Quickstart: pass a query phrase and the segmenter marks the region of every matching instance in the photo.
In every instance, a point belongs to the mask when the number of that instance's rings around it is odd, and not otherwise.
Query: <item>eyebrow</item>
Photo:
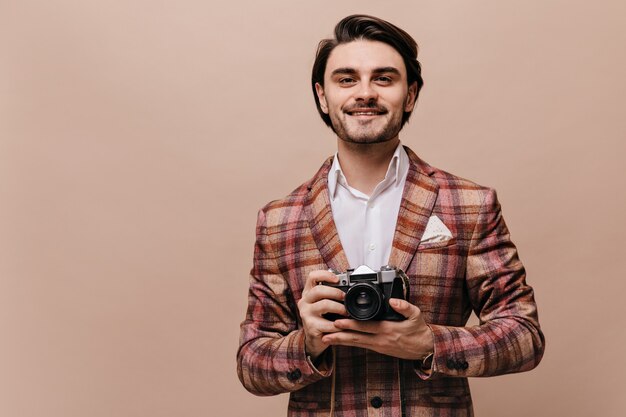
[[[388,66],[390,67],[382,67],[376,68],[371,72],[375,74],[388,73],[392,73],[397,75],[401,75],[399,70],[397,68]],[[339,74],[355,74],[357,73],[356,69],[348,67],[344,67],[335,69],[331,72],[331,76]]]

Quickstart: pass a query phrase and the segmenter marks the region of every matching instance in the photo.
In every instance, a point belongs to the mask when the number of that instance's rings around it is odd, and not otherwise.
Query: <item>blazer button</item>
[[[370,400],[370,404],[375,408],[379,408],[382,406],[383,402],[383,401],[379,396],[375,396]]]
[[[297,367],[296,369],[292,371],[287,373],[287,377],[290,381],[294,381],[298,380],[301,376],[302,375],[300,370]]]

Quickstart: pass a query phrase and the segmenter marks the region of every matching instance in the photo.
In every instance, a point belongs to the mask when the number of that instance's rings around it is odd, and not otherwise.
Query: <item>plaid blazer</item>
[[[411,288],[409,301],[420,308],[434,335],[435,351],[431,375],[423,374],[414,363],[359,348],[336,346],[336,367],[325,372],[317,370],[305,353],[304,336],[297,307],[308,272],[331,268],[342,271],[349,267],[333,220],[327,185],[327,175],[333,159],[328,159],[314,177],[281,200],[271,202],[259,212],[253,266],[250,278],[248,311],[241,327],[237,364],[239,378],[246,389],[259,396],[290,392],[288,416],[328,416],[330,409],[332,372],[336,381],[334,405],[336,416],[472,416],[473,410],[467,377],[496,375],[530,370],[538,364],[544,352],[544,338],[540,328],[532,288],[526,284],[524,268],[511,241],[494,191],[430,166],[406,147],[410,165],[399,213],[389,263],[404,270],[410,279]],[[419,244],[430,215],[437,215],[452,232],[453,239],[446,242]],[[480,326],[464,327],[473,309],[480,320]]]

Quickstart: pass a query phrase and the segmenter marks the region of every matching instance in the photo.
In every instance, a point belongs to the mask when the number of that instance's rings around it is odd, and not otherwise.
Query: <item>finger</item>
[[[338,277],[333,273],[327,270],[316,270],[309,273],[306,280],[304,290],[310,289],[316,286],[319,282],[338,283]]]
[[[340,329],[345,330],[360,332],[360,333],[377,334],[381,333],[381,328],[386,322],[380,321],[376,321],[372,320],[368,321],[361,321],[350,319],[341,319],[335,321],[335,326]]]
[[[416,306],[412,304],[405,300],[392,298],[389,300],[389,304],[394,310],[408,319],[415,318],[421,314],[421,310]]]
[[[320,300],[324,299],[328,299],[335,300],[342,303],[345,298],[345,293],[338,289],[333,287],[322,285],[318,285],[303,294],[303,298],[310,303],[314,303]]]
[[[364,348],[368,348],[373,345],[373,341],[375,336],[369,334],[357,332],[347,331],[341,331],[327,334],[322,337],[322,342],[329,345],[337,345],[357,347]]]
[[[328,334],[337,332],[342,331],[334,326],[334,322],[321,318],[318,319],[313,321],[309,326],[310,330],[312,330],[321,334]]]
[[[335,327],[332,321],[325,320],[321,320],[325,322],[324,323],[319,325],[319,328],[322,334],[332,334],[337,332],[341,332],[342,330]]]
[[[311,312],[318,316],[328,313],[338,314],[343,316],[347,316],[348,314],[345,308],[344,304],[336,301],[327,299],[323,299],[311,305]]]

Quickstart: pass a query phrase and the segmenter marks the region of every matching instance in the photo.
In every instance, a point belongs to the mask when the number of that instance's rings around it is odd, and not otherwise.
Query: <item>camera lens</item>
[[[362,309],[368,308],[372,305],[372,301],[370,296],[367,292],[363,291],[362,291],[356,295],[355,303],[360,308],[364,308]]]
[[[348,289],[345,299],[345,305],[348,312],[351,317],[357,320],[369,320],[377,316],[381,308],[383,300],[383,295],[378,286],[372,285],[368,283],[357,283]]]

